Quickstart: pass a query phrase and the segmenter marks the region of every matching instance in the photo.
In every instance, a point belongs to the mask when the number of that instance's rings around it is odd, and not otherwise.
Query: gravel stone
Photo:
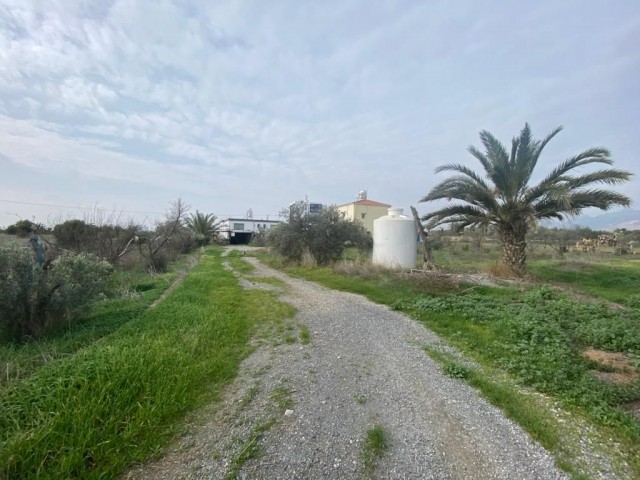
[[[257,268],[251,275],[277,277],[288,285],[280,298],[298,308],[291,325],[305,324],[311,334],[311,343],[303,345],[257,339],[255,352],[243,363],[238,379],[227,390],[222,401],[205,410],[200,421],[159,460],[132,469],[124,477],[140,479],[223,479],[257,427],[270,419],[276,419],[275,423],[259,436],[259,453],[250,457],[237,471],[237,477],[244,479],[346,479],[369,478],[402,479],[561,479],[569,478],[556,468],[552,456],[500,411],[481,398],[475,390],[461,381],[445,376],[436,363],[425,354],[423,346],[440,347],[444,342],[416,321],[357,295],[331,290],[307,281],[296,279],[262,265],[254,258],[246,257]],[[362,450],[367,431],[375,425],[382,426],[388,438],[388,448],[371,471],[365,471]],[[284,387],[294,406],[279,411],[273,397],[274,389]]]

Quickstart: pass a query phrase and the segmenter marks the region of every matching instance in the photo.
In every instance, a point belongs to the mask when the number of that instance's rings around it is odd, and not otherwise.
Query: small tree
[[[519,136],[513,138],[510,151],[488,131],[479,132],[484,148],[484,153],[471,145],[468,150],[480,163],[485,172],[477,173],[465,165],[449,164],[438,167],[435,173],[447,171],[454,172],[452,176],[435,186],[421,201],[426,202],[438,200],[458,200],[463,203],[451,204],[424,216],[430,227],[451,223],[461,228],[472,226],[495,226],[501,246],[501,263],[514,274],[523,275],[526,271],[526,235],[540,220],[549,219],[563,220],[568,217],[578,215],[586,208],[593,207],[605,210],[617,205],[629,206],[631,201],[628,197],[614,191],[596,187],[601,184],[614,185],[628,181],[632,176],[631,172],[610,168],[605,168],[584,173],[578,171],[583,167],[596,164],[609,166],[613,164],[609,151],[601,147],[591,148],[559,164],[537,184],[532,183],[532,178],[542,151],[551,139],[561,131],[561,127],[555,129],[542,140],[534,140],[529,125],[525,125]]]
[[[120,258],[124,256],[138,233],[139,227],[132,222],[125,225],[117,223],[91,224],[83,220],[73,219],[59,224],[54,227],[53,232],[56,247],[75,253],[90,253],[115,265]]]
[[[575,245],[576,241],[583,237],[577,229],[549,228],[540,227],[536,231],[531,233],[530,238],[551,249],[557,254],[558,258],[563,259],[565,254],[568,253],[571,246]]]
[[[7,227],[5,233],[12,235],[16,235],[21,237],[25,237],[32,233],[44,233],[48,230],[43,224],[34,222],[27,220],[21,219],[14,224]]]
[[[82,220],[76,219],[72,219],[56,225],[53,229],[53,235],[57,246],[62,249],[68,250],[75,253],[88,252],[92,250],[95,237],[97,233],[97,227],[93,225],[88,224]]]
[[[194,232],[196,241],[199,246],[208,245],[214,237],[215,234],[219,226],[219,222],[216,222],[217,218],[214,214],[204,214],[196,210],[196,213],[191,215],[190,217],[186,219],[186,226]]]
[[[343,214],[338,211],[336,207],[329,207],[316,214],[308,214],[303,207],[294,205],[282,213],[287,220],[269,231],[268,243],[274,248],[275,252],[291,261],[300,262],[305,252],[310,253],[318,264],[326,264],[341,258],[344,250],[347,246],[352,245],[362,249],[371,248],[372,242],[371,236],[360,223],[345,220]]]
[[[149,269],[154,272],[158,272],[163,271],[172,252],[169,247],[178,245],[178,248],[184,251],[189,241],[189,235],[184,225],[190,206],[180,198],[170,204],[170,208],[165,216],[165,221],[157,223],[154,231],[149,231],[141,234],[138,244],[140,254],[146,259]]]

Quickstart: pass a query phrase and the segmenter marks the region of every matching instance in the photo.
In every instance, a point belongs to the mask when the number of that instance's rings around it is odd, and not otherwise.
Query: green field
[[[136,279],[114,297],[103,302],[71,331],[33,344],[2,346],[3,361],[11,373],[0,389],[0,478],[114,478],[130,463],[142,461],[161,451],[179,426],[184,414],[198,406],[215,400],[219,392],[236,374],[240,362],[249,352],[247,341],[259,326],[292,315],[291,307],[278,301],[270,292],[242,289],[231,272],[223,268],[219,250],[209,249],[198,265],[173,292],[153,309],[146,308],[168,285],[168,278]],[[37,360],[37,353],[41,353],[45,361]]]

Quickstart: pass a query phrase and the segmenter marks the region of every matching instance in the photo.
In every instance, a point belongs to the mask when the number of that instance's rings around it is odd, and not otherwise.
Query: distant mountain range
[[[554,221],[542,223],[542,226],[549,227],[567,228],[582,227],[589,228],[593,230],[607,230],[611,231],[617,229],[625,228],[628,230],[640,230],[640,210],[625,209],[621,211],[606,213],[596,216],[581,215],[568,221],[562,222]]]

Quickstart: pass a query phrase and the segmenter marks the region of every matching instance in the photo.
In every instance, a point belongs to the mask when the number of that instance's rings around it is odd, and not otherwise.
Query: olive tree
[[[270,230],[267,241],[276,253],[291,261],[297,262],[301,261],[305,252],[311,254],[317,263],[322,265],[340,259],[345,248],[352,245],[362,249],[371,248],[372,242],[371,236],[360,223],[346,220],[343,215],[333,206],[325,208],[320,212],[311,214],[307,212],[303,205],[294,205],[282,213],[286,220]]]

